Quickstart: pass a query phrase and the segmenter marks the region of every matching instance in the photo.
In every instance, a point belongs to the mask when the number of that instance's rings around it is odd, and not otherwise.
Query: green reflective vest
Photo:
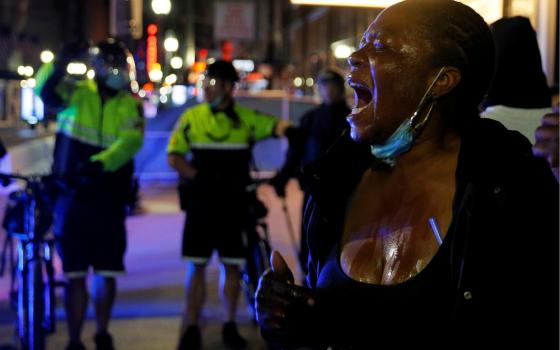
[[[166,152],[184,155],[193,149],[230,150],[248,149],[251,143],[273,136],[275,126],[278,121],[275,117],[235,104],[233,108],[239,119],[239,126],[235,127],[232,120],[223,112],[213,113],[208,103],[203,103],[188,109],[181,115],[171,135]]]
[[[125,91],[119,91],[115,96],[108,98],[103,104],[95,80],[87,79],[79,81],[71,82],[64,80],[56,87],[56,93],[64,102],[65,107],[57,116],[57,134],[66,136],[74,141],[99,148],[99,152],[90,156],[91,161],[101,161],[106,171],[112,172],[116,171],[131,160],[140,148],[143,142],[143,121],[140,102],[129,93]],[[53,63],[42,65],[36,76],[36,92],[39,96],[45,83],[54,71]]]

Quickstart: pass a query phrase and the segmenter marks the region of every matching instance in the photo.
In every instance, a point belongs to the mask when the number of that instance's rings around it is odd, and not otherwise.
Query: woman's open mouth
[[[355,115],[361,112],[371,103],[372,99],[372,93],[368,87],[358,82],[349,81],[349,85],[354,89],[354,107],[352,108],[351,115]]]

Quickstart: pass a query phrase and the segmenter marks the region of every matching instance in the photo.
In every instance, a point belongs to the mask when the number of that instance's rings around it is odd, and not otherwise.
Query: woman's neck
[[[400,156],[397,160],[395,167],[406,167],[425,162],[429,162],[435,158],[452,153],[458,154],[460,146],[460,135],[454,131],[446,130],[448,131],[438,134],[434,133],[421,135],[416,141],[410,151]]]

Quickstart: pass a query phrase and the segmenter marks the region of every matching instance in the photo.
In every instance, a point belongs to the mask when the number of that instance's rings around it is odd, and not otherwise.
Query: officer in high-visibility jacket
[[[125,204],[130,191],[133,172],[133,157],[143,144],[143,118],[140,102],[128,92],[134,67],[133,57],[122,43],[109,39],[91,48],[81,45],[68,45],[58,54],[54,63],[44,65],[37,74],[36,92],[48,106],[58,109],[55,147],[52,171],[59,184],[55,204],[55,232],[58,250],[62,260],[64,272],[69,281],[66,297],[66,310],[70,340],[66,350],[84,349],[81,339],[81,331],[88,303],[86,280],[90,266],[94,272],[92,293],[96,314],[97,332],[94,339],[98,350],[113,349],[112,339],[107,329],[116,292],[116,276],[124,273],[123,259],[126,247]],[[95,73],[95,79],[75,80],[66,75],[67,65],[77,59],[89,61]]]
[[[224,344],[230,348],[241,349],[248,344],[239,334],[235,322],[240,277],[238,268],[244,263],[246,255],[244,240],[244,233],[248,208],[246,188],[250,181],[251,146],[253,142],[272,136],[283,136],[290,127],[289,123],[234,103],[233,94],[238,75],[232,63],[219,60],[208,66],[204,81],[206,102],[188,109],[182,114],[171,136],[167,149],[169,163],[180,175],[182,182],[180,194],[183,208],[187,214],[184,230],[182,255],[189,262],[186,284],[186,303],[178,350],[200,349],[202,343],[199,319],[205,296],[205,266],[215,249],[218,253],[222,264],[221,286],[224,305],[226,313],[222,333]]]

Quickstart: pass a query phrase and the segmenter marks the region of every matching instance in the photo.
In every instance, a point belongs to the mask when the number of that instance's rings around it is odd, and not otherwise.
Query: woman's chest
[[[455,191],[454,171],[445,169],[437,173],[430,172],[409,174],[394,173],[389,176],[385,174],[366,173],[356,190],[349,204],[341,247],[340,262],[343,270],[351,279],[374,284],[395,284],[408,280],[420,272],[431,260],[439,248],[437,236],[443,239],[451,222],[453,198]]]

